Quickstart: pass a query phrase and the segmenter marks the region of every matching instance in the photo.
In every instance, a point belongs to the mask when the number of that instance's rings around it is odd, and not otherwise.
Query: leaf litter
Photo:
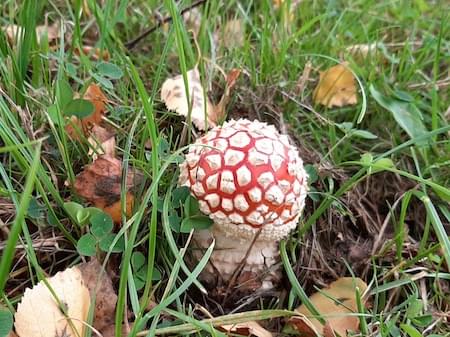
[[[81,173],[76,176],[74,187],[76,193],[111,216],[115,223],[120,223],[122,218],[121,203],[122,161],[113,157],[102,155],[97,158],[93,163],[86,166]],[[134,188],[140,185],[143,177],[141,173],[134,169],[130,168],[126,177],[126,199],[125,214],[131,217],[134,201]]]
[[[341,336],[348,336],[348,331],[356,332],[359,328],[359,317],[353,314],[358,312],[356,292],[356,288],[361,295],[367,290],[367,286],[365,282],[358,278],[344,277],[333,282],[327,287],[311,295],[309,299],[312,304],[326,321],[325,324],[320,323],[303,303],[298,309],[294,310],[301,315],[289,319],[288,324],[292,325],[298,332],[311,336],[316,336],[317,331],[326,337],[330,337],[334,336],[333,330]]]
[[[15,316],[15,329],[19,337],[65,336],[72,337],[83,336],[86,326],[84,323],[87,319],[90,303],[90,298],[88,289],[83,279],[81,271],[77,267],[73,267],[58,273],[52,277],[40,282],[32,288],[27,288],[17,308]]]
[[[348,67],[348,63],[344,62],[330,68],[323,72],[320,72],[320,79],[318,84],[314,91],[314,102],[328,107],[329,108],[334,106],[341,107],[347,105],[352,105],[357,104],[357,96],[356,81],[354,75]]]
[[[88,314],[90,305],[94,305],[92,327],[104,336],[113,336],[115,309],[117,298],[111,279],[103,269],[97,259],[93,258],[92,260],[64,270],[30,288],[26,289],[15,315],[15,329],[18,336],[24,337],[60,336],[75,337],[84,336],[85,331],[91,326],[88,322]],[[36,315],[37,310],[40,314]]]
[[[168,110],[174,111],[187,119],[190,111],[190,117],[192,122],[198,129],[203,131],[216,126],[225,119],[226,111],[226,107],[230,99],[231,92],[241,72],[241,69],[232,69],[226,76],[226,82],[224,92],[218,104],[213,106],[203,87],[200,80],[200,75],[197,68],[193,68],[186,73],[188,91],[186,88],[182,74],[168,79],[163,83],[161,90],[161,98],[164,102]],[[186,94],[187,91],[191,93],[188,101]]]

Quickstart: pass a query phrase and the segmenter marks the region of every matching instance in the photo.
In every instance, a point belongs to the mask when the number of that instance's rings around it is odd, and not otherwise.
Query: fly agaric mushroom
[[[261,122],[242,119],[236,121],[232,120],[212,129],[191,146],[185,160],[180,167],[180,184],[189,187],[191,194],[198,199],[201,211],[209,216],[214,222],[210,229],[195,231],[194,240],[198,248],[205,249],[215,240],[215,248],[208,265],[201,277],[212,283],[218,273],[223,281],[228,282],[234,279],[238,282],[257,278],[262,288],[269,289],[279,280],[279,269],[275,266],[279,259],[278,242],[287,236],[296,227],[305,202],[307,191],[307,176],[297,150],[290,142],[286,135],[280,135],[274,126]],[[200,253],[198,249],[194,253],[194,257],[199,257]]]

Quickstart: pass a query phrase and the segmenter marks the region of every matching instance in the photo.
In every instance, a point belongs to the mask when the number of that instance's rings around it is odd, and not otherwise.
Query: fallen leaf
[[[213,112],[213,108],[209,98],[205,96],[203,88],[201,84],[198,69],[194,68],[187,72],[187,82],[190,94],[189,102],[192,106],[191,113],[191,119],[195,126],[200,130],[205,130],[208,125],[208,129],[217,125],[210,119],[210,116]],[[189,112],[189,108],[184,81],[182,75],[178,75],[172,78],[169,78],[163,83],[161,91],[161,97],[168,109],[177,112],[179,115],[187,117]],[[205,119],[205,108],[206,110],[206,115],[207,125]]]
[[[95,124],[91,131],[91,134],[88,139],[88,142],[91,146],[89,150],[88,155],[95,161],[99,155],[103,155],[107,157],[115,157],[115,148],[116,144],[115,137],[115,133]]]
[[[98,260],[94,258],[89,262],[80,264],[77,266],[81,272],[84,281],[90,293],[92,299],[95,299],[95,304],[93,324],[94,328],[98,330],[103,334],[103,331],[113,324],[114,326],[115,308],[117,300],[117,296],[115,292],[110,278],[102,268]]]
[[[46,34],[46,36],[49,43],[50,43],[59,39],[61,30],[59,20],[51,25],[46,24],[38,26],[36,28],[37,39],[38,43],[40,43]]]
[[[79,140],[81,135],[82,134],[86,135],[90,134],[92,128],[96,125],[100,124],[106,112],[106,103],[109,101],[98,85],[91,83],[82,98],[89,101],[94,105],[94,111],[88,116],[84,118],[80,119],[75,116],[71,116],[66,125],[65,129],[68,134],[72,139]]]
[[[357,312],[356,294],[355,294],[357,286],[361,294],[365,292],[367,288],[366,283],[358,278],[345,277],[332,282],[329,286],[314,294],[309,298],[311,302],[317,310],[326,321],[325,327],[318,321],[303,304],[295,310],[301,315],[290,318],[288,324],[292,325],[296,330],[308,336],[316,336],[318,331],[326,337],[330,337],[334,335],[333,330],[341,336],[347,336],[347,331],[357,331],[359,327],[359,320],[357,316],[348,314]]]
[[[222,39],[224,47],[228,49],[237,48],[243,46],[245,34],[244,25],[241,19],[233,19],[226,22],[223,33],[223,37]]]
[[[259,324],[255,321],[250,321],[248,322],[235,324],[225,325],[220,326],[219,329],[227,333],[240,335],[245,336],[268,337],[272,337],[272,333],[265,329]]]
[[[46,24],[37,26],[36,27],[37,42],[40,43],[45,35],[47,36],[47,42],[51,43],[56,40],[60,37],[60,22],[56,22],[51,25]],[[17,39],[21,36],[23,31],[23,27],[15,24],[10,24],[5,27],[4,30],[10,44],[15,46]]]
[[[77,194],[94,204],[94,206],[100,208],[110,215],[115,223],[121,223],[121,202],[120,198],[121,192],[121,178],[122,162],[118,159],[106,156],[100,156],[91,164],[86,166],[82,172],[76,176],[74,187]],[[134,196],[131,190],[142,182],[142,174],[136,170],[130,169],[126,179],[126,215],[130,217],[134,201]]]
[[[355,58],[355,59],[362,60],[366,59],[369,55],[375,55],[377,52],[377,43],[373,43],[369,44],[357,44],[347,47],[345,50]]]
[[[341,107],[347,105],[353,105],[357,103],[357,92],[354,74],[348,68],[347,63],[343,63],[332,67],[325,71],[320,73],[320,80],[314,92],[314,99],[315,103],[324,105],[330,108],[334,106]]]
[[[83,96],[83,99],[88,100],[94,105],[94,110],[93,114],[87,117],[82,119],[83,127],[89,127],[100,123],[106,111],[106,103],[109,101],[105,95],[98,85],[94,83],[91,83]]]
[[[227,75],[225,88],[224,93],[221,98],[218,104],[213,107],[213,112],[209,116],[212,122],[216,125],[220,123],[225,117],[226,111],[226,107],[230,99],[231,92],[236,82],[240,75],[241,71],[240,69],[232,69]]]
[[[85,326],[85,322],[88,316],[90,301],[89,291],[84,282],[80,271],[76,266],[65,270],[47,279],[48,284],[58,299],[59,305],[43,280],[32,288],[27,288],[17,308],[15,316],[15,329],[18,336],[23,337],[62,336],[71,337],[84,336]],[[68,317],[66,317],[60,305],[64,306],[64,310]]]

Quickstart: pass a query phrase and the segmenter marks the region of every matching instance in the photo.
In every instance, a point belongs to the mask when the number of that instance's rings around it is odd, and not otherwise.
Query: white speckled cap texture
[[[181,171],[179,183],[190,188],[191,194],[198,199],[201,211],[209,216],[225,235],[246,240],[251,239],[261,229],[258,240],[278,240],[285,237],[296,227],[304,205],[307,192],[307,174],[304,169],[302,161],[295,146],[291,144],[287,136],[279,133],[274,126],[263,122],[242,119],[229,121],[211,130],[191,145],[185,161],[180,166]]]

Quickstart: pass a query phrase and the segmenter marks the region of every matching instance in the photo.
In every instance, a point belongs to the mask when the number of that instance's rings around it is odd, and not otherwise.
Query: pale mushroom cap
[[[228,121],[221,127],[216,127],[200,138],[191,146],[185,162],[181,164],[180,185],[189,186],[192,195],[198,199],[201,211],[208,215],[227,235],[250,240],[261,229],[259,240],[278,240],[288,235],[291,230],[295,228],[304,205],[307,192],[307,176],[297,150],[289,141],[287,136],[279,134],[275,127],[262,122],[241,119]]]

